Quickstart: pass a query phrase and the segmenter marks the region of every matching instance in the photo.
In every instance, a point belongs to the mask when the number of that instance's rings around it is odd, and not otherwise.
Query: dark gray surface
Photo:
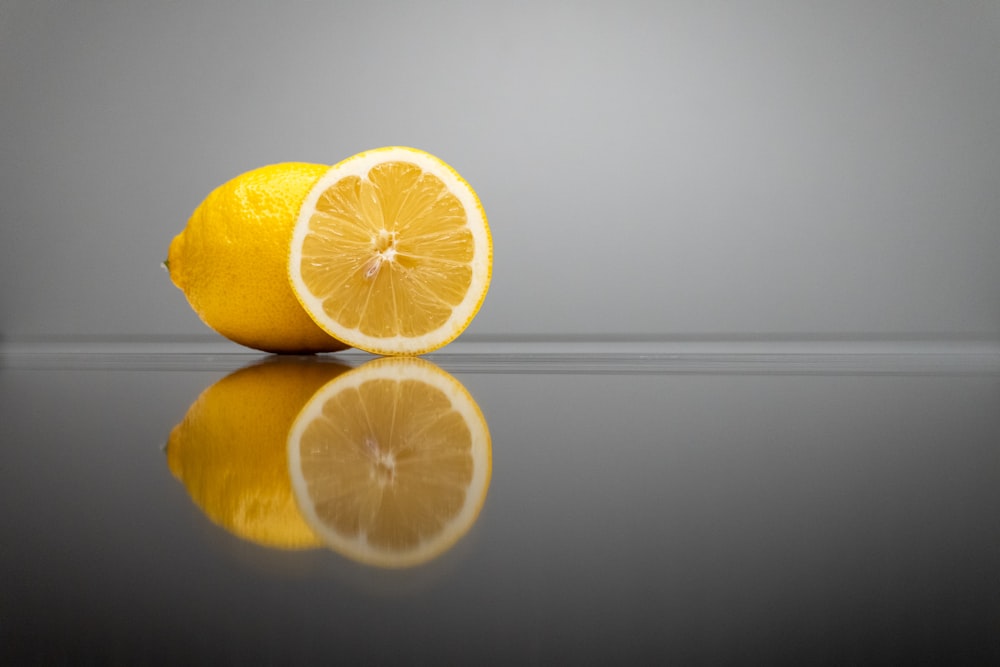
[[[50,365],[0,358],[0,502],[0,663],[269,663],[544,664],[667,662],[674,664],[996,664],[1000,659],[1000,483],[1000,372],[957,364],[930,372],[916,365],[869,371],[832,362],[793,372],[777,361],[746,370],[654,368],[642,373],[612,355],[584,366],[532,371],[528,355],[516,361],[484,357],[439,359],[473,394],[488,420],[493,439],[493,478],[478,524],[453,550],[421,569],[394,573],[356,565],[327,550],[290,554],[252,545],[211,524],[169,472],[162,447],[170,430],[204,388],[258,356],[177,355],[169,365],[139,356],[94,364],[76,356]]]

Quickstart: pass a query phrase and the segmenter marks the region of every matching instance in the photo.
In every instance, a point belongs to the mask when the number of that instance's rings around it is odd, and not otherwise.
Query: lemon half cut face
[[[316,183],[304,201],[292,235],[289,263],[289,277],[294,293],[314,322],[337,340],[372,353],[388,355],[418,355],[445,345],[467,328],[484,301],[492,274],[492,239],[482,204],[473,189],[454,169],[435,156],[413,148],[389,147],[363,152],[334,165]]]
[[[457,380],[426,360],[392,357],[374,360],[348,372],[319,389],[297,417],[288,438],[288,467],[296,500],[306,522],[329,548],[357,562],[388,568],[406,568],[426,563],[451,548],[474,524],[484,504],[490,482],[492,463],[491,441],[486,421],[470,394]]]

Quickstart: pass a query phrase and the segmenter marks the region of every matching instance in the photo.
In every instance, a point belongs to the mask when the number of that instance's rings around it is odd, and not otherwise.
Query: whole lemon
[[[310,353],[342,350],[347,346],[317,326],[296,299],[288,278],[288,262],[292,232],[304,200],[312,187],[330,167],[306,163],[281,163],[255,169],[236,177],[212,191],[193,213],[184,229],[170,244],[166,266],[174,284],[183,291],[192,308],[207,325],[224,336],[244,346],[275,353]]]
[[[270,548],[299,549],[319,547],[321,542],[299,513],[292,489],[287,460],[287,441],[290,429],[300,410],[320,387],[346,370],[346,366],[321,357],[282,357],[269,357],[264,361],[238,370],[207,388],[192,405],[183,419],[170,433],[166,449],[168,466],[175,477],[183,483],[192,500],[213,522],[241,538]]]

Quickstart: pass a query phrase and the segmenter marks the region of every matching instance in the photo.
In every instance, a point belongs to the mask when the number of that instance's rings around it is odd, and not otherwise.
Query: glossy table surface
[[[456,545],[420,566],[392,570],[359,562],[324,547],[292,551],[261,545],[227,530],[206,514],[168,464],[165,442],[204,390],[267,357],[240,350],[76,349],[22,349],[0,355],[2,546],[0,550],[0,663],[7,664],[454,664],[1000,664],[1000,357],[995,350],[835,350],[653,351],[624,347],[594,350],[492,348],[426,357],[467,389],[486,419],[492,443],[492,473],[482,511]],[[372,363],[366,354],[296,359],[302,366],[337,363],[356,368]]]

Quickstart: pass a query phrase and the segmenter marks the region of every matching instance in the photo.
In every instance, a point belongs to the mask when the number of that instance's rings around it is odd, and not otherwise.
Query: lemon
[[[289,283],[287,266],[291,234],[304,199],[318,179],[329,170],[328,166],[304,163],[282,163],[259,168],[236,177],[212,191],[193,213],[183,231],[172,240],[165,265],[174,284],[183,291],[192,308],[208,326],[224,336],[247,347],[278,353],[309,353],[341,350],[347,347],[315,324],[296,299]]]
[[[215,523],[243,539],[271,548],[298,549],[318,547],[322,543],[304,521],[296,506],[287,467],[286,444],[290,428],[299,411],[319,388],[344,371],[346,367],[323,358],[278,356],[234,372],[206,389],[192,405],[183,419],[171,432],[166,449],[168,465],[174,476],[182,482],[194,503]]]
[[[313,320],[333,337],[350,345],[376,354],[415,355],[434,350],[455,339],[466,329],[484,302],[492,274],[492,238],[481,202],[472,187],[451,167],[438,158],[420,150],[396,146],[362,152],[335,165],[319,178],[303,202],[291,239],[289,273],[294,293]]]
[[[388,568],[414,567],[441,555],[459,541],[475,523],[486,498],[492,470],[491,440],[486,421],[470,393],[453,377],[426,360],[390,356],[372,361],[339,376],[320,389],[297,416],[288,439],[288,467],[298,505],[308,524],[329,548],[359,563]]]

